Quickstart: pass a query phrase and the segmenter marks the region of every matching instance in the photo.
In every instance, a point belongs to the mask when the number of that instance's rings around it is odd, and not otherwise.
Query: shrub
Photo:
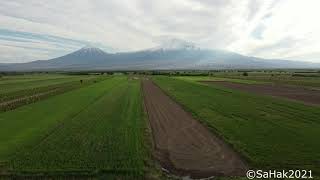
[[[248,73],[247,72],[243,72],[243,76],[248,76]]]

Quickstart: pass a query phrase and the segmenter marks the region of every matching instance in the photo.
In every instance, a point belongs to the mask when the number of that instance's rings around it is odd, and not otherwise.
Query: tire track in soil
[[[181,106],[168,97],[163,91],[150,80],[143,80],[142,85],[144,96],[144,101],[154,140],[154,156],[160,163],[163,168],[176,175],[183,176],[189,175],[193,178],[202,178],[214,176],[238,176],[245,175],[245,173],[248,168],[246,164],[233,149],[218,137],[213,135],[210,131],[199,122],[193,118],[191,114],[183,110]]]

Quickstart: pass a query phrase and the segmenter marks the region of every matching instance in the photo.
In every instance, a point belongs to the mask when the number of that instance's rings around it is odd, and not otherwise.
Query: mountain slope
[[[236,69],[247,68],[320,68],[320,64],[294,61],[278,60],[269,60],[258,58],[245,56],[227,51],[202,49],[198,48],[192,43],[175,40],[171,41],[167,42],[161,46],[145,50],[133,52],[109,54],[97,48],[91,47],[86,47],[72,53],[56,58],[49,60],[35,61],[27,63],[0,64],[0,71],[25,71],[58,70],[140,70],[163,69],[225,69],[232,68]]]
[[[50,63],[66,63],[66,62],[70,64],[82,64],[95,63],[99,63],[105,60],[109,55],[109,54],[105,52],[100,49],[92,47],[85,47],[81,49],[70,54],[68,54],[64,56],[49,60],[52,62]]]

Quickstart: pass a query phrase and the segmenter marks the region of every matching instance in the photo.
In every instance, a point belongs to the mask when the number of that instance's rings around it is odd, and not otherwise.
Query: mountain
[[[148,49],[152,51],[163,50],[177,50],[181,49],[188,50],[194,50],[199,49],[194,43],[174,38],[175,39],[170,39],[163,42],[162,43],[162,44],[156,47],[150,49]]]
[[[278,60],[270,60],[259,58],[245,56],[235,53],[221,50],[201,49],[191,42],[187,42],[176,39],[168,41],[157,47],[140,51],[120,53],[107,53],[95,47],[85,47],[64,56],[48,60],[35,61],[26,63],[22,63],[0,64],[0,71],[51,71],[62,70],[67,71],[90,70],[141,70],[164,69],[247,69],[270,68],[320,68],[320,64],[296,61]]]

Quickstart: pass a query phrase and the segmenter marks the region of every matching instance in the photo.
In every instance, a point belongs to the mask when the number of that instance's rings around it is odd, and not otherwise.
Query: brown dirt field
[[[237,176],[244,175],[248,168],[246,164],[233,149],[218,137],[213,135],[210,131],[196,120],[192,118],[191,114],[183,110],[181,106],[168,97],[163,91],[150,80],[143,80],[144,101],[152,132],[154,143],[154,156],[160,163],[163,168],[176,175],[184,176],[188,175],[194,178],[203,178],[213,176]]]
[[[320,90],[316,90],[308,89],[302,87],[286,86],[279,85],[261,84],[245,84],[237,83],[222,81],[200,81],[209,84],[215,84],[223,86],[228,88],[246,91],[255,93],[260,94],[273,96],[278,97],[283,97],[288,99],[300,101],[306,104],[311,105],[320,105]]]

